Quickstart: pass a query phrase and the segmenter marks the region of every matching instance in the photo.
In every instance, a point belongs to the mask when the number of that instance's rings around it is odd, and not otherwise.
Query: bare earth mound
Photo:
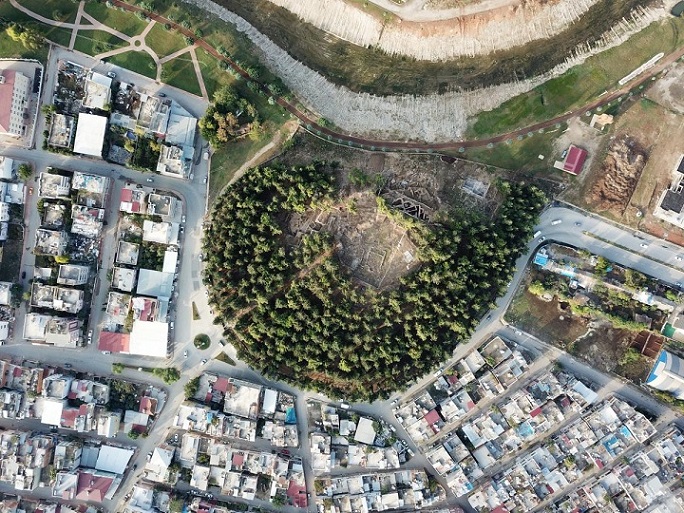
[[[342,263],[349,269],[353,277],[365,285],[380,289],[396,286],[400,278],[418,267],[417,248],[407,235],[407,230],[396,223],[393,219],[379,211],[375,195],[369,191],[350,196],[345,203],[332,209],[311,211],[304,214],[293,214],[288,223],[291,246],[297,245],[304,234],[324,232],[332,234],[338,244],[337,255]]]
[[[579,19],[599,0],[506,0],[494,2],[474,2],[469,4],[467,9],[458,8],[451,11],[434,13],[429,10],[407,13],[407,18],[418,19],[422,21],[395,20],[387,22],[355,4],[348,3],[343,0],[269,0],[274,4],[287,9],[304,21],[340,38],[360,46],[373,46],[392,55],[403,55],[421,60],[435,61],[486,54],[554,36]]]
[[[629,203],[642,171],[648,159],[647,153],[637,140],[624,135],[611,144],[601,170],[601,177],[593,186],[591,192],[591,199],[598,211],[612,210],[623,212]]]

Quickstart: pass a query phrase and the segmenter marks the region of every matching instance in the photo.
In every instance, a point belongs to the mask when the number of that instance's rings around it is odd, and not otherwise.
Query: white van
[[[535,239],[539,237],[540,236],[542,232],[540,231],[536,231],[533,236],[534,239],[535,237]]]
[[[556,219],[551,222],[551,225],[555,225],[554,226],[562,223],[562,220],[560,219]]]

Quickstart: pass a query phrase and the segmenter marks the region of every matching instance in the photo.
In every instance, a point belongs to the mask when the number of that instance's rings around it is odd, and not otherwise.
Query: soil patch
[[[508,322],[542,340],[564,348],[568,347],[579,337],[587,333],[587,324],[585,319],[573,315],[569,308],[561,308],[560,301],[555,297],[549,301],[543,300],[528,291],[525,283],[520,288],[506,313],[505,317]]]
[[[636,187],[642,171],[648,159],[648,153],[639,140],[623,134],[612,142],[608,149],[606,157],[601,167],[600,176],[591,189],[590,200],[596,211],[611,211],[622,216]]]
[[[347,267],[355,278],[364,284],[379,289],[390,287],[398,284],[400,278],[419,266],[417,248],[408,236],[407,229],[400,226],[391,218],[379,210],[376,196],[369,192],[351,195],[343,204],[331,209],[313,211],[302,214],[292,214],[288,224],[290,235],[289,245],[297,245],[304,234],[321,231],[332,234],[338,245],[337,255],[342,263]]]

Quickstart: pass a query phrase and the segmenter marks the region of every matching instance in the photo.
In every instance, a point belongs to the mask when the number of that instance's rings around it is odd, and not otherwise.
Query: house
[[[556,161],[553,167],[559,169],[575,176],[579,175],[581,173],[583,166],[588,154],[587,151],[573,144],[571,144],[567,151],[566,149],[564,160],[560,161]]]
[[[146,197],[147,193],[143,190],[129,184],[121,190],[120,211],[132,214],[146,214]]]
[[[164,445],[155,448],[149,461],[144,468],[147,473],[146,478],[151,481],[161,483],[166,482],[168,477],[168,470],[172,463],[175,452],[175,449],[171,446]]]
[[[43,198],[58,199],[65,199],[70,197],[71,187],[71,177],[58,174],[54,174],[50,172],[48,167],[48,171],[41,173],[39,179],[39,196]]]

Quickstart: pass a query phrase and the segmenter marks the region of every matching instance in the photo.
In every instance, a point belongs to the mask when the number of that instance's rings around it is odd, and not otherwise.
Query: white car
[[[116,78],[116,76],[117,76],[115,72],[109,71],[111,72],[107,72],[107,76],[110,78]]]
[[[203,184],[206,184],[207,183],[207,179],[206,176],[203,180]]]
[[[169,326],[171,330],[174,330],[175,326],[175,322],[170,322],[170,325]]]
[[[186,217],[184,214],[181,219],[181,222],[184,223],[186,222]]]
[[[641,242],[640,247],[646,249],[644,248],[648,248],[648,244],[644,243],[642,243]]]
[[[187,358],[188,356],[188,352],[186,349],[183,354],[184,358]]]
[[[551,222],[551,225],[555,225],[554,226],[562,223],[562,220],[560,219],[556,219]]]
[[[202,360],[201,361],[201,365],[205,365],[208,361],[206,358]]]
[[[154,180],[151,178],[147,178],[146,181],[148,183],[153,183]]]

